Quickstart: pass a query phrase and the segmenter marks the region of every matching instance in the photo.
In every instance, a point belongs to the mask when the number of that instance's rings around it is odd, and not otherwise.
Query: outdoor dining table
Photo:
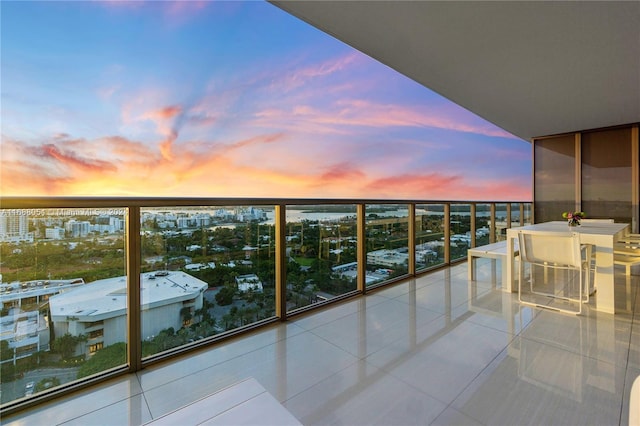
[[[518,230],[528,230],[563,233],[574,232],[579,234],[581,244],[592,244],[595,252],[595,272],[594,281],[597,291],[597,297],[590,300],[595,300],[595,310],[615,314],[614,267],[614,243],[630,233],[630,225],[626,223],[584,222],[578,226],[569,227],[567,221],[552,221],[507,229],[507,262],[506,281],[503,285],[503,290],[510,292],[518,290],[514,283],[514,239],[518,239]]]

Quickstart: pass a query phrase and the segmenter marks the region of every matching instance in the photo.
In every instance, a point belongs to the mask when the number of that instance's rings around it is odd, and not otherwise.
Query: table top
[[[551,221],[521,227],[517,227],[508,229],[507,232],[511,234],[521,230],[547,231],[550,232],[576,232],[582,234],[615,235],[623,231],[630,226],[626,223],[594,222],[584,222],[579,226],[569,227],[567,221]]]

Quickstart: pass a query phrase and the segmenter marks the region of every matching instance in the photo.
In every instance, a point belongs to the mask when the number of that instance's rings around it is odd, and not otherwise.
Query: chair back
[[[542,265],[552,264],[561,265],[572,268],[580,269],[582,265],[582,260],[579,234],[574,232],[569,232],[563,233],[525,230],[520,230],[518,234],[520,254],[524,262]]]

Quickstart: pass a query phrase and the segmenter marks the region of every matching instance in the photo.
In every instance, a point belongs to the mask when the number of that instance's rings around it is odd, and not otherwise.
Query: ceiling
[[[511,133],[526,140],[535,137],[640,122],[640,1],[606,2],[576,1],[549,2],[533,1],[440,1],[270,1],[280,8],[405,75]]]

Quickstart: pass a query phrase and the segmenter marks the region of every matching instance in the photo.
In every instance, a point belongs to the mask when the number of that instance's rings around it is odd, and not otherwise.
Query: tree
[[[224,306],[229,305],[233,302],[233,297],[235,294],[235,289],[228,286],[223,286],[215,296],[216,301],[220,306]]]
[[[127,359],[126,346],[125,342],[119,342],[99,350],[80,367],[77,377],[80,378],[102,372],[108,369],[120,366],[125,364]]]
[[[69,333],[67,333],[62,336],[58,338],[53,341],[52,346],[54,351],[61,355],[62,359],[68,359],[72,357],[75,353],[76,348],[79,343],[88,341],[85,335],[74,336]]]
[[[13,349],[9,347],[9,343],[5,340],[1,340],[0,343],[0,360],[4,361],[7,360],[12,359],[14,355],[14,349]]]

